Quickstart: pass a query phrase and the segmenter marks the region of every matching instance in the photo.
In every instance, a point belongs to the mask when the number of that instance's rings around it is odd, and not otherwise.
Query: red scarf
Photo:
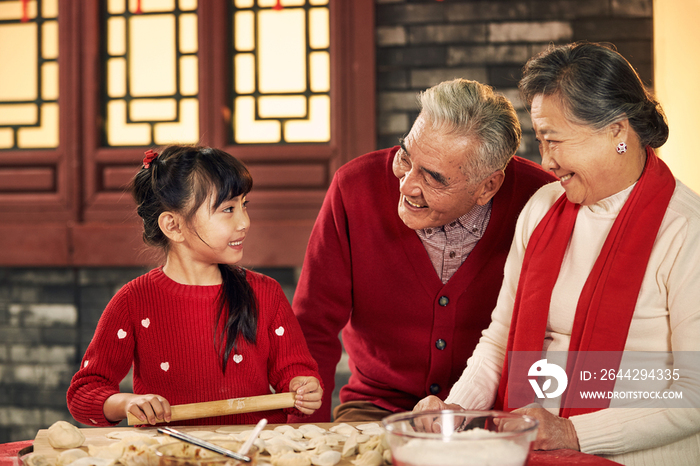
[[[595,406],[587,399],[585,407],[564,407],[577,406],[579,373],[601,351],[622,353],[649,258],[660,226],[675,188],[675,179],[665,163],[648,146],[647,158],[643,173],[617,217],[583,288],[577,304],[567,363],[568,386],[562,398],[560,416],[564,417],[596,411],[608,407],[610,400],[599,400]],[[528,403],[521,402],[522,394],[535,396],[528,380],[528,370],[535,361],[541,359],[553,287],[557,281],[564,255],[571,237],[580,205],[569,202],[564,194],[557,200],[534,230],[526,249],[515,299],[506,352],[495,408],[509,411]],[[610,354],[606,353],[605,367],[618,369],[620,360],[610,360]],[[612,390],[614,381],[598,382],[595,390]],[[509,393],[518,395],[509,397]]]

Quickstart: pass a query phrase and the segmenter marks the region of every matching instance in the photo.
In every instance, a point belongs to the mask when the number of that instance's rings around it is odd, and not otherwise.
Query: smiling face
[[[416,230],[432,227],[440,227],[453,221],[470,211],[479,200],[480,184],[472,182],[466,174],[465,162],[474,152],[474,142],[468,138],[452,134],[433,128],[423,115],[419,115],[407,137],[403,140],[401,149],[396,153],[393,163],[393,172],[400,181],[400,198],[398,208],[398,213],[403,222],[410,228]]]
[[[587,125],[578,124],[567,118],[564,105],[558,95],[548,95],[538,94],[533,99],[531,106],[531,115],[533,126],[539,145],[543,168],[552,172],[559,178],[569,201],[583,205],[591,205],[625,189],[635,182],[641,172],[636,173],[638,161],[633,159],[631,151],[625,154],[618,154],[615,150],[616,145],[625,138],[625,122],[612,124],[600,130],[596,130]]]
[[[205,264],[234,264],[240,261],[243,255],[243,244],[250,222],[246,207],[247,202],[244,194],[223,202],[217,207],[213,207],[213,196],[209,197],[197,210],[187,228],[183,231],[189,251],[191,260]]]

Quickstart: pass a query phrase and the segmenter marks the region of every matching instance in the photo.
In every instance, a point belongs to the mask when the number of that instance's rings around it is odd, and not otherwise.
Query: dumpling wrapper
[[[84,450],[77,448],[62,451],[57,457],[57,466],[66,466],[81,458],[87,457],[88,453]]]

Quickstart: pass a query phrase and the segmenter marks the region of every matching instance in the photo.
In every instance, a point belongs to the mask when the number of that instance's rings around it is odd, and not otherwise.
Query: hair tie
[[[153,151],[154,150],[149,150],[145,152],[145,156],[143,160],[143,167],[147,169],[150,167],[151,162],[157,158],[159,154],[158,153]]]

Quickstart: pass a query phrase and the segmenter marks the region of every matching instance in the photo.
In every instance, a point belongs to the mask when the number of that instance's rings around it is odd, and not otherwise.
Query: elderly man
[[[334,176],[311,235],[293,305],[312,354],[317,361],[325,386],[323,405],[311,418],[293,419],[289,422],[329,421],[336,366],[342,353],[339,331],[349,357],[350,381],[340,391],[341,403],[334,412],[336,421],[377,420],[394,412],[409,410],[422,398],[431,394],[444,399],[461,373],[491,315],[502,282],[504,262],[511,243],[518,214],[528,198],[541,186],[555,179],[537,165],[513,155],[519,147],[521,132],[517,116],[510,102],[489,87],[473,81],[459,79],[436,85],[420,94],[421,112],[400,146],[363,155],[341,167]]]

